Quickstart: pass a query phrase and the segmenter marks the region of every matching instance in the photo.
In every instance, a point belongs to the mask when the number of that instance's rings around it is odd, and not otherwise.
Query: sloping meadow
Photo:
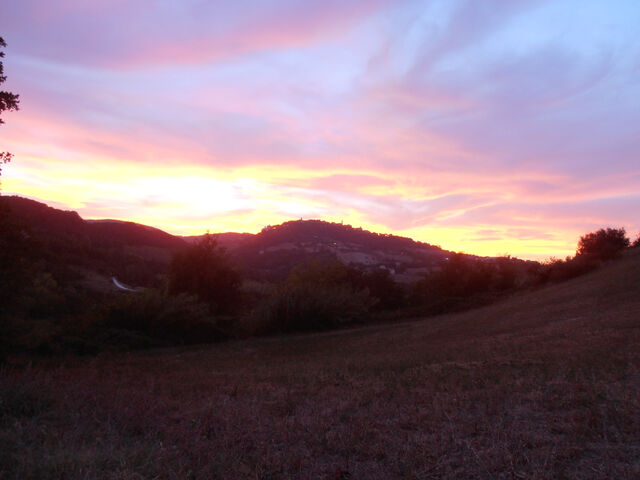
[[[406,323],[324,333],[247,340],[205,347],[123,353],[28,364],[16,359],[3,368],[0,377],[0,479],[85,478],[372,479],[473,478],[639,478],[640,467],[640,256],[635,252],[597,271],[573,280],[528,293],[518,294],[498,304],[469,312]]]

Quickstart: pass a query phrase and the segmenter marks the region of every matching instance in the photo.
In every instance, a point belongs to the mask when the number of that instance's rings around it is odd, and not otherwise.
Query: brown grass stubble
[[[488,478],[639,478],[640,472],[640,257],[634,255],[581,278],[511,298],[499,304],[462,314],[443,316],[415,322],[320,334],[249,340],[209,347],[162,350],[131,354],[106,354],[90,359],[75,358],[38,365],[5,367],[0,376],[0,478],[120,478],[219,478],[244,479],[345,478],[355,479]]]

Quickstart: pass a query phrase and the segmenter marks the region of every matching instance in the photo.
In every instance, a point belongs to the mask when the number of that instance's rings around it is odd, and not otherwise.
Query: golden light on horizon
[[[7,22],[2,33],[8,45],[4,62],[8,90],[20,94],[20,111],[8,113],[1,128],[2,148],[15,154],[14,161],[3,169],[3,193],[27,196],[59,207],[77,210],[85,218],[115,218],[149,224],[176,234],[199,234],[206,230],[258,232],[263,226],[301,217],[340,221],[377,232],[404,235],[449,249],[484,255],[507,254],[535,259],[572,254],[580,234],[605,226],[625,227],[633,237],[640,228],[640,173],[638,169],[640,90],[637,81],[637,18],[621,8],[594,7],[574,19],[572,30],[553,20],[562,7],[552,3],[514,8],[501,3],[492,10],[500,29],[462,21],[481,7],[445,2],[433,11],[418,2],[364,2],[358,6],[296,8],[276,2],[247,16],[245,7],[230,3],[215,15],[183,15],[190,7],[149,6],[158,28],[140,29],[130,4],[66,5],[64,13],[36,0],[37,9],[13,1],[3,19],[16,15],[16,22]],[[85,15],[97,15],[91,43],[78,42],[75,32],[86,29]],[[439,28],[423,28],[425,15]],[[399,29],[397,18],[415,19]],[[55,49],[45,38],[58,38]],[[44,34],[32,35],[35,24]],[[176,35],[165,35],[169,24]]]

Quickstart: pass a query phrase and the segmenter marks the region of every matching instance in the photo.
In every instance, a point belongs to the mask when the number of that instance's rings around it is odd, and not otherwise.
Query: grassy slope
[[[0,376],[0,478],[235,478],[258,479],[301,478],[360,479],[430,478],[638,478],[640,474],[640,256],[638,250],[626,258],[583,277],[531,293],[515,296],[497,305],[462,314],[444,316],[417,322],[313,335],[251,340],[215,346],[68,360],[65,366],[38,365],[27,369],[5,369]]]

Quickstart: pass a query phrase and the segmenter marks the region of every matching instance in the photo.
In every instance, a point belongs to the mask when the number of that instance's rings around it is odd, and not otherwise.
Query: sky
[[[579,235],[604,227],[625,227],[633,240],[640,230],[640,3],[635,0],[449,0],[443,1],[331,0],[215,1],[193,0],[20,0],[4,4],[0,18],[0,35],[5,39],[5,90],[20,94],[20,111],[2,114],[0,149],[13,152],[14,160],[2,169],[2,192],[36,199],[55,207],[76,210],[85,218],[113,218],[140,222],[182,235],[229,231],[251,232],[292,219],[322,219],[410,237],[449,249],[483,255],[509,255],[537,260],[574,254]]]

